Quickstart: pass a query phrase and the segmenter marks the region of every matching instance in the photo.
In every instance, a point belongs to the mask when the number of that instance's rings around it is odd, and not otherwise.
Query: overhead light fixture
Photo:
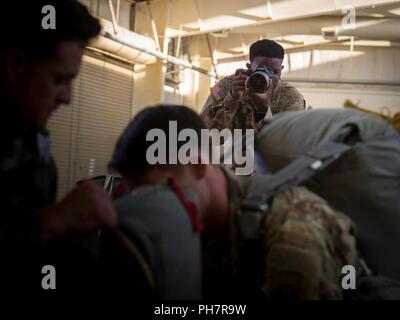
[[[229,34],[227,32],[223,31],[220,31],[216,32],[211,32],[211,35],[215,38],[228,38]]]
[[[400,17],[400,6],[399,8],[391,9],[393,10],[388,10],[388,12],[394,14],[395,15],[399,15]]]

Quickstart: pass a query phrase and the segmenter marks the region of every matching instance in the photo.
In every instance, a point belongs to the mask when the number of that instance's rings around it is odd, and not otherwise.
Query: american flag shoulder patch
[[[225,94],[220,85],[217,83],[216,85],[210,88],[211,94],[212,96],[217,102],[225,98]]]

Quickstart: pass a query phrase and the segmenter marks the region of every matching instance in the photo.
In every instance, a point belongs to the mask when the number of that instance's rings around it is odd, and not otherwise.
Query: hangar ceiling
[[[144,35],[154,38],[154,34],[145,22],[149,20],[148,13],[149,5],[152,9],[159,37],[178,39],[187,38],[189,42],[195,39],[205,42],[199,48],[201,57],[208,57],[212,52],[214,60],[239,60],[246,56],[250,44],[260,38],[268,38],[276,40],[289,52],[308,51],[314,48],[331,48],[348,50],[350,46],[377,46],[396,47],[400,45],[400,1],[376,0],[251,0],[243,1],[221,0],[157,0],[149,2],[143,1],[135,1],[136,21],[135,31]],[[354,12],[355,16],[350,16]],[[355,21],[355,25],[350,24]]]

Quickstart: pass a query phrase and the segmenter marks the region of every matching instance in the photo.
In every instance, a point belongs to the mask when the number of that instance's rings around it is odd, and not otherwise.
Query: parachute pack
[[[350,217],[356,226],[358,251],[371,269],[379,274],[400,280],[400,259],[396,253],[400,237],[400,135],[390,124],[376,117],[354,110],[326,109],[281,114],[268,121],[256,137],[255,146],[258,155],[273,173],[269,183],[269,193],[277,194],[286,190],[290,186],[303,185],[328,202],[330,206]],[[260,167],[256,167],[256,171],[260,171]]]

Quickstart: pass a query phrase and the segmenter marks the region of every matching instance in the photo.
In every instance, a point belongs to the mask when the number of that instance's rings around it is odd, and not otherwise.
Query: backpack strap
[[[352,146],[344,144],[328,141],[313,149],[273,175],[268,185],[261,186],[264,193],[267,192],[270,198],[271,197],[289,188],[289,187],[298,185],[313,176],[318,172],[324,169],[337,159],[344,153],[352,148]]]
[[[292,187],[300,184],[328,166],[346,152],[350,150],[353,146],[330,141],[327,141],[313,149],[273,175],[256,175],[250,178],[238,178],[244,191],[245,197],[241,204],[241,209],[238,218],[238,229],[240,237],[245,241],[258,239],[262,230],[263,222],[269,209],[269,201],[276,195]]]
[[[145,277],[150,288],[155,292],[156,290],[156,286],[154,276],[149,264],[146,259],[138,248],[135,244],[123,231],[119,229],[114,229],[113,233],[117,240],[121,243],[123,247],[129,251],[132,256],[136,261],[141,269]]]

